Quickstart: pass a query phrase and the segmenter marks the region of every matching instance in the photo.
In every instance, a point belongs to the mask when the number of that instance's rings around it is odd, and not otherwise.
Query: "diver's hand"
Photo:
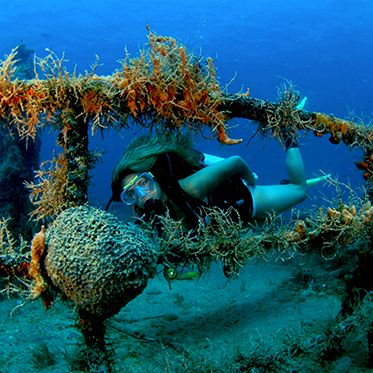
[[[162,235],[162,229],[163,225],[160,216],[165,216],[167,212],[167,208],[161,200],[152,198],[148,200],[144,203],[142,219],[146,222],[151,224],[155,228],[159,235]]]
[[[157,199],[151,198],[144,203],[143,209],[144,215],[144,219],[145,221],[149,221],[155,217],[155,216],[160,215],[162,216],[166,214],[167,209],[163,202],[159,199]]]

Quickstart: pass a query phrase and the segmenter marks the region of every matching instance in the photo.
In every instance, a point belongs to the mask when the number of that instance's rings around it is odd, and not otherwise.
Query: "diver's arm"
[[[226,158],[214,155],[209,154],[207,153],[203,153],[204,157],[204,159],[203,161],[206,166],[209,166],[216,163],[226,159]],[[249,185],[254,186],[256,185],[259,178],[257,174],[254,172],[249,170],[250,174],[251,172],[252,177],[250,176],[249,175],[248,180],[244,179]]]
[[[255,185],[256,179],[253,173],[251,172],[246,163],[240,156],[232,156],[215,163],[214,163],[179,181],[180,185],[184,191],[196,198],[202,199],[213,190],[228,178],[234,175],[238,175],[250,185]]]

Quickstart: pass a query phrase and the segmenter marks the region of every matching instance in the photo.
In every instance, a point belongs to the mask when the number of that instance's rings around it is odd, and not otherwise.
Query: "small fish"
[[[178,270],[174,268],[165,268],[164,273],[164,275],[167,281],[180,280],[193,280],[197,279],[201,276],[201,272],[197,271],[190,271]]]

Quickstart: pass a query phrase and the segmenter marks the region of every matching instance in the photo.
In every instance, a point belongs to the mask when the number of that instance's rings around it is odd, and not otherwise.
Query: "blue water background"
[[[287,80],[292,81],[303,96],[308,96],[306,109],[346,117],[352,113],[368,122],[372,118],[373,56],[373,2],[369,0],[316,0],[310,1],[278,0],[214,1],[210,0],[172,1],[117,1],[113,0],[97,1],[3,0],[0,9],[0,54],[1,58],[22,41],[40,57],[46,56],[46,47],[61,55],[64,51],[70,71],[75,65],[80,73],[88,69],[98,55],[102,64],[97,73],[107,76],[120,66],[117,61],[125,56],[125,47],[134,58],[147,41],[146,25],[159,34],[174,37],[195,53],[214,58],[218,77],[222,87],[231,82],[228,88],[230,92],[245,91],[248,87],[253,97],[277,101],[277,88]],[[286,176],[284,165],[284,153],[276,142],[257,137],[248,144],[248,140],[256,130],[256,125],[246,120],[234,120],[229,124],[233,127],[230,133],[231,137],[244,137],[243,144],[236,146],[221,146],[216,141],[196,140],[201,150],[223,156],[240,154],[259,176],[260,183],[267,184],[277,183]],[[361,172],[356,169],[352,161],[361,159],[362,151],[346,149],[343,144],[336,146],[329,143],[326,137],[319,139],[310,134],[302,134],[300,142],[308,177],[312,177],[322,171],[329,172],[343,182],[349,182],[355,187],[363,184]],[[109,131],[92,138],[91,144],[106,153],[94,171],[90,191],[90,202],[103,207],[110,195],[110,180],[112,169],[135,131],[126,130],[119,135]],[[51,159],[55,144],[52,136],[44,130],[43,137],[42,159]],[[330,188],[321,187],[310,190],[310,199],[302,207],[321,203],[320,192],[330,195]]]

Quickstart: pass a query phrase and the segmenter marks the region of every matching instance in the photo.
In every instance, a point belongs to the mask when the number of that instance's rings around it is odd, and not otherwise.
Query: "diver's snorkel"
[[[104,210],[107,211],[108,211],[113,201],[113,198],[112,195],[105,206]]]

